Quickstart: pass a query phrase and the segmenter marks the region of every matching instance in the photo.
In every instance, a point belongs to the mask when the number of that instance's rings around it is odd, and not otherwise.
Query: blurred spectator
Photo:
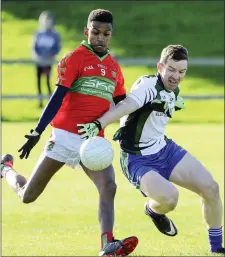
[[[59,34],[55,31],[54,26],[54,18],[51,12],[47,11],[43,11],[40,15],[39,19],[39,23],[40,27],[36,32],[34,36],[34,40],[32,52],[32,56],[34,61],[36,65],[37,85],[38,88],[39,106],[41,109],[43,106],[43,96],[41,86],[41,79],[42,75],[46,75],[46,80],[49,96],[50,98],[52,91],[51,92],[50,78],[52,65],[54,64],[56,55],[58,54],[61,48],[61,42]]]

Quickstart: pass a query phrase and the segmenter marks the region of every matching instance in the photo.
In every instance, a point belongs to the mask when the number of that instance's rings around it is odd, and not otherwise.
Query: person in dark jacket
[[[54,63],[56,55],[60,52],[61,46],[61,40],[59,34],[55,31],[54,26],[54,18],[51,12],[47,11],[44,11],[40,14],[39,21],[40,29],[35,32],[32,52],[32,56],[36,66],[37,85],[39,102],[39,107],[42,108],[43,106],[43,97],[41,85],[41,79],[42,75],[46,75],[46,81],[49,97],[51,94],[50,80],[51,68]]]

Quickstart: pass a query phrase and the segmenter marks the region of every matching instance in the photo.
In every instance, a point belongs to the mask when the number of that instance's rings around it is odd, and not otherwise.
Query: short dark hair
[[[160,59],[160,63],[166,64],[168,59],[172,59],[176,61],[185,60],[189,61],[188,60],[188,50],[184,47],[181,45],[169,45],[163,49],[161,55]]]
[[[103,9],[96,9],[91,11],[88,17],[87,26],[88,27],[92,21],[97,21],[101,22],[110,23],[113,25],[113,16],[111,12],[107,10]]]

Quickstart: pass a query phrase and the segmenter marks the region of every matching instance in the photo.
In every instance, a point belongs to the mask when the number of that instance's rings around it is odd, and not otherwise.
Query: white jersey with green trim
[[[176,102],[179,91],[179,86],[173,91],[166,90],[162,82],[160,75],[156,74],[157,75],[148,75],[140,77],[133,85],[130,93],[128,96],[136,101],[139,105],[139,109],[129,115],[126,116],[121,119],[121,127],[116,133],[114,137],[115,140],[119,140],[122,149],[126,152],[138,155],[145,155],[154,154],[160,151],[166,144],[168,139],[164,134],[167,123],[172,116],[175,109]]]

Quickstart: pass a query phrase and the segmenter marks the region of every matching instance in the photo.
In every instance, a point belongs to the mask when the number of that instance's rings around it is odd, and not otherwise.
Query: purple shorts
[[[131,183],[138,189],[140,188],[140,181],[142,176],[148,172],[152,170],[156,171],[158,173],[168,181],[172,171],[179,161],[183,158],[187,151],[180,146],[176,144],[173,140],[169,139],[167,143],[158,153],[149,155],[135,155],[131,154],[121,151],[120,160],[121,166],[124,174]]]

